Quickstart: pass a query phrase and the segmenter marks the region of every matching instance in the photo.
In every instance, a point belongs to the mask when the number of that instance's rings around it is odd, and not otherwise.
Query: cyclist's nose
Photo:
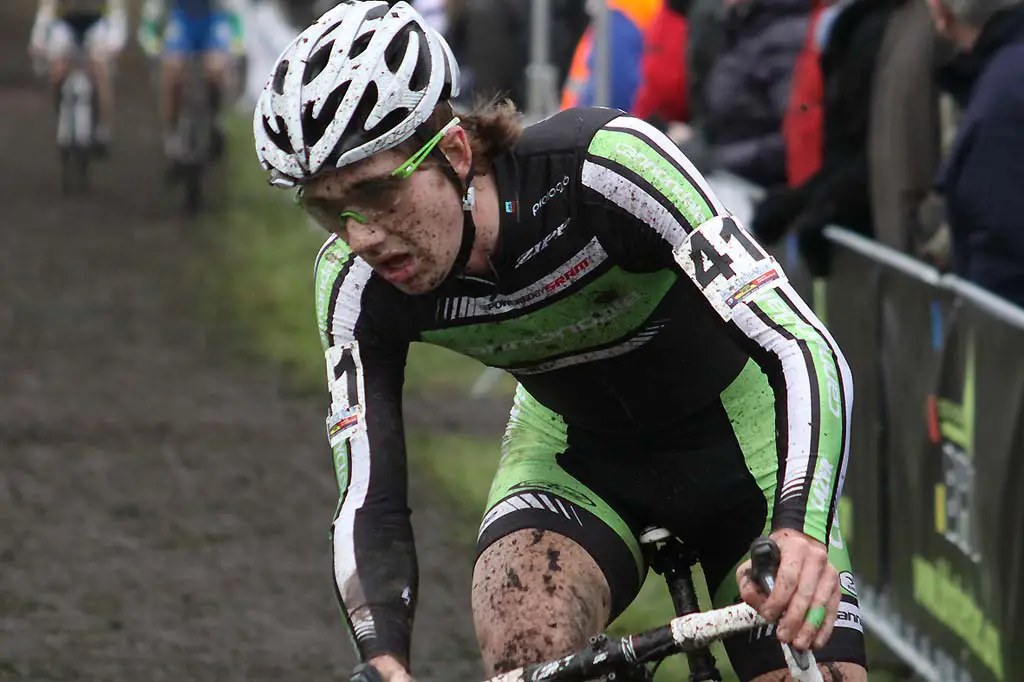
[[[347,219],[345,226],[345,241],[355,254],[361,256],[372,255],[383,243],[386,235],[383,230],[369,223],[364,224],[352,219]]]

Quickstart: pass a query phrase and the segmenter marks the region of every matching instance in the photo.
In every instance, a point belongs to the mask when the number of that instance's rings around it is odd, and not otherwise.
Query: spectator
[[[706,116],[702,131],[713,150],[717,165],[760,185],[769,186],[785,183],[785,152],[781,126],[789,97],[792,70],[809,21],[811,0],[727,0],[722,48],[708,76],[705,93]]]
[[[945,198],[952,237],[953,267],[956,273],[1024,307],[1024,128],[1024,0],[928,0],[937,29],[960,46],[962,52],[940,72],[940,84],[951,93],[964,110],[956,140],[939,173],[937,184]]]
[[[724,23],[725,9],[724,0],[692,0],[687,12],[688,28],[685,65],[687,75],[691,118],[695,126],[701,126],[705,118],[705,97],[707,77],[722,47],[724,39]]]
[[[661,0],[607,0],[608,28],[610,39],[610,65],[609,106],[627,111],[632,107],[640,82],[640,67],[643,51],[643,37],[661,5]],[[578,43],[563,91],[562,109],[578,106],[590,106],[596,104],[596,55],[592,49],[595,25],[592,21]],[[588,3],[588,12],[593,4],[596,10],[596,3]]]
[[[686,14],[690,0],[666,0],[644,35],[644,45],[641,66],[641,82],[631,110],[634,116],[648,120],[660,128],[665,128],[670,122],[684,122],[690,119],[685,58],[688,30]]]
[[[937,60],[938,39],[925,3],[920,0],[902,0],[891,16],[878,55],[869,119],[868,146],[868,170],[873,221],[876,238],[883,244],[906,252],[917,253],[926,233],[934,232],[934,226],[919,226],[920,209],[930,191],[940,159],[940,142],[939,93],[934,73]]]
[[[801,252],[812,274],[820,277],[828,272],[828,247],[822,231],[830,224],[837,224],[867,235],[873,235],[868,185],[866,149],[870,99],[876,60],[891,11],[902,0],[841,0],[822,13],[816,26],[824,88],[823,147],[821,169],[799,187],[771,191],[756,208],[751,228],[765,244],[772,245],[789,230],[797,232]]]
[[[823,86],[820,62],[821,57],[816,36],[816,27],[824,7],[824,2],[815,0],[806,32],[802,49],[795,61],[787,109],[783,118],[782,130],[785,141],[787,184],[791,187],[799,186],[820,170],[822,160],[823,134]]]

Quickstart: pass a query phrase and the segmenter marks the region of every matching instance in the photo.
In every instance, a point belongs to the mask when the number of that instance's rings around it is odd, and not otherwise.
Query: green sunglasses
[[[399,166],[391,172],[391,176],[403,179],[408,178],[422,163],[445,135],[449,131],[461,121],[458,117],[454,117],[450,122],[443,127],[415,153]],[[364,225],[367,221],[363,215],[356,211],[343,211],[338,217],[343,223],[348,218]]]

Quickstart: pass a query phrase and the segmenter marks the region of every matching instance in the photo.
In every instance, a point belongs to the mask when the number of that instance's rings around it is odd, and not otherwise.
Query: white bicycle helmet
[[[326,12],[283,51],[258,101],[254,116],[255,145],[262,166],[271,173],[272,184],[290,187],[323,172],[348,165],[407,141],[430,116],[437,104],[459,94],[459,68],[446,41],[406,2],[356,1],[346,0]]]

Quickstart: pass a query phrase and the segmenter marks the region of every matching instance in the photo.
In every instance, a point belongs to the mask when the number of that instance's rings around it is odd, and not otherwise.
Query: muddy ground
[[[121,60],[115,153],[98,171],[91,196],[67,199],[59,194],[50,99],[32,76],[24,54],[34,1],[0,1],[0,502],[0,680],[193,680],[343,680],[355,659],[333,598],[327,533],[336,498],[324,428],[322,399],[290,395],[274,370],[240,364],[217,341],[218,333],[194,312],[199,294],[182,274],[203,242],[195,227],[178,218],[177,199],[163,183],[155,99],[143,59],[133,50]],[[420,558],[422,594],[415,641],[418,680],[473,680],[480,672],[468,611],[471,552],[446,533],[447,513],[414,485],[412,495]]]

